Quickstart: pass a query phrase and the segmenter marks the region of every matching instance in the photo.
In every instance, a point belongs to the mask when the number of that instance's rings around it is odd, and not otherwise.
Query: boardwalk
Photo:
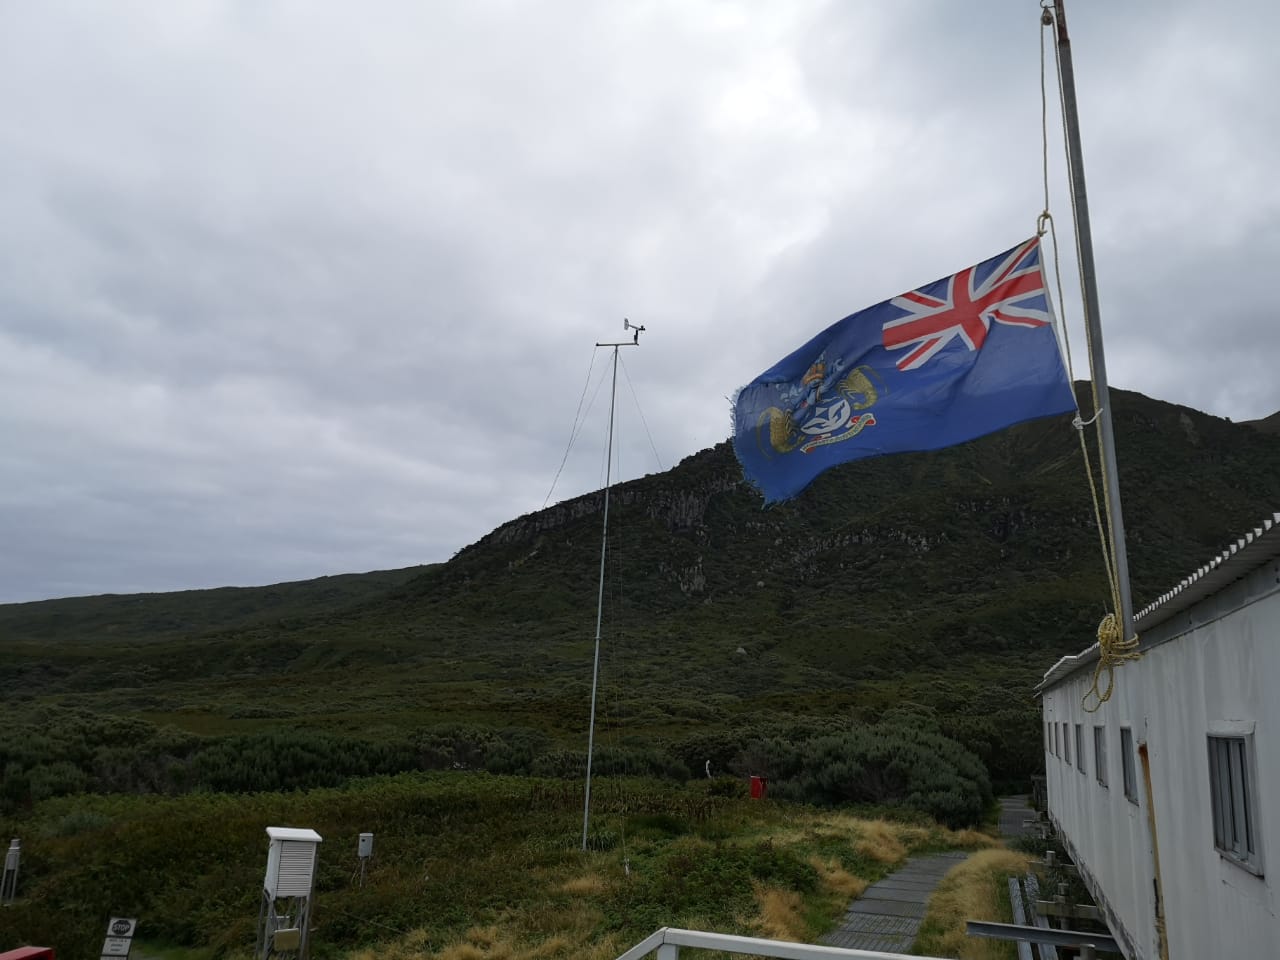
[[[928,900],[939,881],[948,871],[969,855],[965,852],[949,852],[941,854],[910,858],[902,868],[869,887],[859,899],[853,901],[836,929],[822,938],[820,942],[830,946],[904,953],[908,951],[915,939],[924,916]]]
[[[969,855],[966,851],[911,858],[897,871],[869,887],[860,898],[852,902],[837,928],[823,937],[820,942],[830,946],[904,953],[909,950],[917,935],[926,910],[928,900],[942,877],[953,867]],[[1022,823],[1036,814],[1027,806],[1026,796],[1001,797],[1000,834],[1007,840],[1030,832]]]
[[[1028,797],[1024,796],[999,797],[1001,809],[999,828],[1002,837],[1008,840],[1018,837],[1033,834],[1034,828],[1024,825],[1024,821],[1037,818],[1038,814],[1029,806]]]

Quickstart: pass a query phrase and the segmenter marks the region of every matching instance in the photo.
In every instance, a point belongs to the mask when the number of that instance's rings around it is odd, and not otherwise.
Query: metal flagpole
[[[606,343],[596,343],[597,347],[608,346],[613,348],[613,363],[608,435],[600,566],[590,716],[583,819],[582,850],[586,852],[588,840],[595,719],[600,655],[603,602],[605,581],[608,523],[611,481],[612,449],[616,395],[616,378],[619,347],[638,345],[638,337],[645,327],[631,325],[628,319],[624,319],[624,330],[633,329],[635,333],[633,341]]]
[[[1077,250],[1082,279],[1087,336],[1089,340],[1094,402],[1097,413],[1097,429],[1106,487],[1106,503],[1115,575],[1119,592],[1121,640],[1128,640],[1134,636],[1133,614],[1108,385],[1103,347],[1095,271],[1070,44],[1064,10],[1064,0],[1054,0],[1054,15],[1074,210]]]

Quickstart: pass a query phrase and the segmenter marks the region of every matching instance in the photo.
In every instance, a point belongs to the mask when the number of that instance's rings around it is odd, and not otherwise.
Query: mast
[[[1098,440],[1106,488],[1106,505],[1114,572],[1120,609],[1116,611],[1123,641],[1134,637],[1133,614],[1108,384],[1102,338],[1095,270],[1070,43],[1064,9],[1064,0],[1054,0],[1054,17],[1074,212],[1076,242],[1084,296],[1084,308],[1089,349]]]
[[[606,466],[606,480],[604,492],[603,525],[602,529],[597,614],[595,637],[587,762],[584,798],[583,827],[581,849],[585,852],[587,848],[589,826],[594,733],[601,641],[601,635],[607,549],[608,522],[611,482],[612,448],[616,397],[616,379],[619,348],[623,346],[637,346],[639,334],[646,328],[633,325],[624,317],[624,331],[630,329],[635,331],[633,341],[606,343],[596,343],[597,347],[613,347],[612,376]]]

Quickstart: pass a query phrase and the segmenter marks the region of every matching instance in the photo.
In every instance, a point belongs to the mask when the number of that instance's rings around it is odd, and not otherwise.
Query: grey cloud
[[[14,119],[0,139],[0,536],[23,547],[5,561],[0,601],[76,593],[258,582],[441,560],[506,519],[541,506],[564,449],[595,341],[619,337],[623,315],[650,328],[624,361],[664,466],[727,436],[729,393],[840,316],[988,255],[1029,234],[1041,204],[1037,5],[790,3],[515,6],[491,1],[441,7],[388,2],[361,9],[243,4],[14,7],[0,39],[0,106]],[[1280,409],[1280,392],[1258,358],[1275,351],[1264,292],[1276,252],[1274,61],[1263,39],[1278,15],[1262,3],[1210,10],[1185,2],[1150,11],[1071,5],[1112,383],[1243,419]],[[600,484],[606,395],[599,393],[554,496],[574,496]],[[622,476],[659,469],[627,386],[618,395]],[[1053,202],[1070,265],[1069,211],[1055,138]],[[1078,324],[1079,307],[1068,278],[1067,319]]]

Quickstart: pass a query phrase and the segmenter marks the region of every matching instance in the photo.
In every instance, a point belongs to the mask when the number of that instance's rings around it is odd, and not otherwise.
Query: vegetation
[[[611,508],[610,560],[594,772],[619,783],[586,861],[570,852],[589,712],[601,496],[592,494],[510,521],[440,565],[263,587],[0,605],[0,811],[4,830],[25,839],[27,906],[0,913],[0,940],[93,928],[109,912],[138,911],[162,942],[237,950],[254,915],[265,824],[304,823],[327,836],[324,863],[339,864],[358,830],[379,831],[406,859],[385,855],[376,884],[349,891],[350,864],[326,867],[321,889],[326,943],[355,948],[406,930],[390,949],[462,958],[581,955],[663,923],[707,921],[722,929],[815,930],[833,890],[855,891],[885,864],[845,840],[804,839],[861,803],[900,818],[931,817],[954,828],[979,822],[995,793],[1020,787],[1043,763],[1033,686],[1057,657],[1089,646],[1107,604],[1094,517],[1073,430],[1057,419],[1027,424],[951,450],[865,461],[827,472],[797,500],[763,511],[725,444],[692,456],[671,471],[616,486]],[[1113,398],[1131,568],[1139,607],[1273,510],[1280,497],[1280,435],[1117,391]],[[746,775],[767,776],[774,805],[740,800]]]
[[[0,767],[4,772],[0,809],[20,810],[47,798],[88,793],[247,793],[338,786],[353,778],[412,770],[474,770],[582,781],[586,767],[585,752],[562,748],[536,731],[517,728],[448,727],[427,729],[411,739],[367,741],[308,731],[283,730],[206,739],[136,720],[72,711],[64,715],[43,707],[18,729],[22,735],[0,747]],[[923,813],[954,829],[979,822],[994,799],[982,761],[960,744],[941,735],[929,714],[897,711],[873,726],[853,720],[791,718],[786,724],[748,727],[711,737],[698,735],[636,746],[603,743],[592,768],[597,775],[641,776],[683,784],[698,756],[714,756],[716,769],[738,779],[725,782],[728,794],[746,776],[761,775],[771,780],[774,796],[824,806],[871,804]]]
[[[1013,922],[1006,878],[1026,873],[1028,859],[1010,850],[992,849],[978,852],[950,870],[930,899],[925,917],[913,948],[915,952],[931,956],[954,957],[960,960],[1013,960],[1017,955],[1013,942],[968,937],[965,932],[966,920],[988,920],[1000,922]]]
[[[694,455],[669,472],[615,488],[600,717],[606,728],[649,743],[804,717],[852,717],[872,723],[903,702],[929,704],[940,732],[979,756],[998,790],[1018,785],[1041,763],[1032,686],[1056,657],[1087,647],[1107,603],[1091,505],[1073,432],[1063,421],[1034,422],[948,451],[867,460],[826,473],[798,500],[767,510],[744,484],[727,444]],[[266,587],[0,605],[0,722],[26,721],[39,708],[89,710],[203,738],[299,730],[375,743],[410,741],[427,729],[451,727],[522,728],[579,751],[589,705],[600,496],[588,495],[506,523],[443,565]],[[1139,604],[1161,592],[1273,509],[1280,493],[1280,436],[1117,391],[1115,414],[1133,576]],[[179,755],[186,746],[171,739],[160,752]],[[699,775],[707,756],[684,759]]]
[[[89,957],[101,942],[101,920],[113,913],[139,917],[147,940],[212,948],[215,956],[244,957],[252,944],[265,859],[267,825],[310,825],[324,837],[317,880],[314,955],[320,960],[365,945],[364,957],[411,958],[615,956],[663,924],[810,938],[827,929],[852,895],[915,851],[992,845],[983,833],[947,831],[920,818],[878,820],[745,799],[741,786],[732,797],[715,781],[682,786],[616,778],[598,781],[590,852],[580,853],[581,788],[564,782],[454,772],[365,779],[342,788],[246,796],[204,794],[173,798],[118,795],[47,800],[4,831],[20,827],[24,838],[24,900],[0,913],[0,946],[23,941],[58,943],[61,958]],[[360,887],[354,849],[359,831],[375,832],[375,857]]]

